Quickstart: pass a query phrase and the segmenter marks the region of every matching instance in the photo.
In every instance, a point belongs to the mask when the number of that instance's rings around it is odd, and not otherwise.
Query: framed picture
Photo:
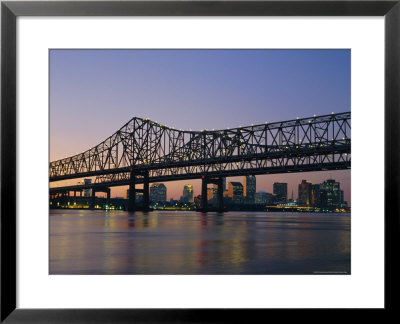
[[[397,285],[392,254],[398,241],[398,120],[400,4],[396,1],[255,1],[128,1],[124,2],[4,1],[1,7],[2,42],[1,167],[1,322],[204,322],[234,322],[239,316],[265,315],[271,309],[359,308],[394,309],[394,300],[389,297]]]

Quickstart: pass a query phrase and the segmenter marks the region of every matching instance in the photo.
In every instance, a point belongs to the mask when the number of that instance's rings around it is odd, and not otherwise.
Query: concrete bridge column
[[[136,196],[136,188],[135,190],[136,177],[133,171],[131,171],[130,176],[129,188],[128,207],[128,211],[133,212],[134,212],[136,208],[135,204]]]
[[[224,207],[223,204],[223,179],[224,178],[220,177],[217,182],[217,211],[219,212],[223,212]]]
[[[90,202],[89,209],[93,210],[95,205],[95,197],[96,199],[95,194],[96,192],[94,188],[92,188],[91,193],[91,197]]]
[[[143,194],[143,211],[148,211],[149,209],[149,172],[147,171],[145,171],[144,176]]]
[[[207,212],[208,207],[207,196],[207,180],[206,176],[202,176],[202,187],[201,204],[202,210],[203,212]]]
[[[110,192],[111,192],[110,188],[107,188],[107,192],[106,190],[107,196],[107,205],[111,204],[110,203]]]
[[[67,204],[66,203],[66,193],[64,190],[61,194],[60,204],[63,205]]]

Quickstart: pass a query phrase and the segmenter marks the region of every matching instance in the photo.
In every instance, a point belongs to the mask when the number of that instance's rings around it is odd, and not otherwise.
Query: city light
[[[107,181],[112,181],[114,185],[118,186],[120,181],[124,181],[125,186],[139,164],[144,170],[138,170],[138,179],[143,182],[143,172],[148,172],[150,178],[168,176],[173,180],[179,180],[182,175],[191,177],[191,173],[202,172],[218,177],[219,172],[226,172],[228,176],[247,174],[262,168],[262,174],[268,174],[270,168],[281,168],[282,173],[303,172],[310,169],[314,171],[326,169],[325,165],[320,166],[318,161],[323,158],[322,162],[331,168],[330,163],[344,163],[337,168],[349,168],[349,146],[350,140],[345,133],[350,129],[350,113],[343,113],[343,119],[339,122],[332,118],[330,123],[319,124],[314,120],[316,128],[301,129],[301,125],[296,126],[292,121],[272,124],[270,133],[261,128],[257,129],[239,126],[231,138],[226,132],[218,131],[219,136],[207,137],[206,143],[198,132],[191,133],[191,137],[181,136],[172,132],[160,131],[159,136],[148,132],[151,128],[142,126],[136,121],[134,125],[127,124],[125,129],[120,129],[115,133],[116,141],[123,140],[122,134],[132,132],[133,128],[139,137],[136,141],[127,143],[121,142],[119,147],[110,145],[109,139],[97,147],[93,148],[89,151],[72,157],[57,161],[51,162],[51,176],[70,176],[74,178],[74,172],[87,174],[93,171],[97,172],[92,179],[98,184],[103,183],[107,188]],[[125,208],[131,208],[119,202],[116,206],[108,202],[104,204],[83,203],[72,200],[73,204],[63,203],[56,205],[61,201],[52,201],[52,207],[70,207],[87,206],[98,209]],[[299,148],[318,148],[312,152],[312,159],[309,159],[309,152],[303,153]],[[108,175],[108,169],[117,169],[121,167],[125,173],[117,172]],[[90,186],[84,191],[90,191],[91,183],[80,183],[81,187]],[[213,159],[225,159],[222,164],[214,163]],[[328,134],[333,135],[331,139],[332,143],[323,138]],[[339,145],[344,145],[342,153],[336,153]],[[140,145],[132,151],[135,156],[129,156],[133,145]],[[142,125],[149,125],[147,116]],[[335,141],[335,138],[341,138],[347,142]],[[149,201],[148,194],[145,198],[147,207]],[[105,170],[105,174],[97,175],[99,171]],[[272,157],[265,160],[265,153]],[[228,138],[227,142],[221,142],[222,138]],[[271,153],[284,155],[275,157]],[[132,166],[131,161],[135,161],[136,165]],[[312,119],[304,119],[311,123]],[[175,162],[181,163],[174,167]],[[163,143],[169,143],[165,148]],[[256,154],[262,154],[259,159]],[[143,191],[137,191],[136,196]],[[203,134],[208,131],[203,129]],[[214,127],[211,131],[216,132]],[[119,159],[122,155],[124,160]],[[87,168],[93,166],[92,170]]]

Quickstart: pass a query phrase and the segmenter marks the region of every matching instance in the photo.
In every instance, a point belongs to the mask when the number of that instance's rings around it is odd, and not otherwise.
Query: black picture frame
[[[243,315],[250,322],[266,321],[272,313],[276,314],[280,310],[262,309],[95,309],[22,309],[16,308],[17,295],[16,290],[16,194],[17,190],[16,177],[16,44],[16,17],[21,16],[385,16],[385,187],[385,308],[375,310],[379,317],[396,308],[396,299],[399,279],[394,261],[398,255],[400,221],[399,223],[400,198],[398,186],[399,182],[399,165],[400,145],[399,136],[400,122],[400,0],[360,1],[336,1],[332,0],[296,1],[277,1],[266,1],[89,1],[1,1],[1,8],[1,247],[1,312],[0,321],[6,323],[154,323],[243,322]],[[300,314],[305,314],[305,310],[292,310]],[[367,154],[374,154],[372,149]]]

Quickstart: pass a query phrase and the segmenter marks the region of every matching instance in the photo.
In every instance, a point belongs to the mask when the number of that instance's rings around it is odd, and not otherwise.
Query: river
[[[128,213],[123,211],[81,210],[50,210],[50,247],[49,274],[247,274],[350,274],[351,220],[350,214],[318,213],[280,213],[250,212],[202,213],[191,211],[160,211]]]

